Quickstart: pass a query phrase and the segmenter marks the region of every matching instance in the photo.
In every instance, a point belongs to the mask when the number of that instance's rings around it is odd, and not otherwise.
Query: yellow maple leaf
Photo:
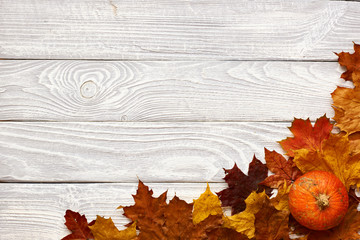
[[[120,231],[117,229],[111,218],[107,219],[103,218],[104,217],[97,216],[97,218],[94,225],[89,227],[91,230],[95,238],[95,240],[131,240],[135,238],[136,238],[136,225],[134,222],[131,226],[124,230]]]
[[[360,186],[360,160],[359,162],[360,154],[352,155],[350,153],[350,146],[349,141],[347,135],[343,136],[331,134],[329,139],[323,142],[321,150],[314,151],[310,152],[310,151],[306,149],[302,149],[295,151],[295,157],[294,161],[299,169],[304,173],[314,170],[321,170],[330,172],[335,174],[344,184],[348,191],[351,185],[355,185]]]
[[[255,236],[255,215],[262,207],[265,201],[268,197],[265,192],[257,193],[254,190],[248,197],[245,201],[246,205],[246,209],[244,211],[228,217],[224,217],[224,227],[233,229],[240,233],[244,234],[250,239]]]
[[[221,202],[218,197],[217,195],[213,194],[210,190],[209,184],[207,184],[207,187],[204,193],[200,195],[199,199],[194,200],[193,213],[193,224],[197,224],[207,218],[208,216],[213,215],[222,215],[223,213],[221,206]]]
[[[278,189],[278,193],[277,193],[276,197],[270,199],[271,204],[275,207],[276,210],[280,211],[285,210],[289,211],[288,198],[288,196],[290,189],[292,185],[287,186],[287,182],[285,181],[283,186]]]

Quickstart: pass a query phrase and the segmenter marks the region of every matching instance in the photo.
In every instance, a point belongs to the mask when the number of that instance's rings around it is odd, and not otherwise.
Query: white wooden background
[[[345,1],[271,0],[69,0],[0,0],[0,227],[0,239],[60,239],[69,233],[65,229],[63,216],[67,208],[86,214],[91,221],[97,214],[113,218],[119,227],[127,221],[116,208],[120,205],[131,205],[139,177],[152,188],[157,195],[169,188],[169,196],[176,194],[189,202],[205,190],[207,181],[215,192],[225,187],[223,168],[231,168],[235,161],[244,172],[254,153],[263,162],[265,147],[282,152],[276,142],[290,135],[288,127],[294,117],[315,119],[326,113],[329,118],[333,116],[330,93],[339,85],[349,85],[339,78],[342,71],[333,52],[352,51],[352,41],[360,42],[360,3]]]

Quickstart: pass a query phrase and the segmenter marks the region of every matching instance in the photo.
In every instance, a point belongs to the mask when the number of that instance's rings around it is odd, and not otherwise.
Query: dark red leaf
[[[94,239],[93,235],[90,230],[89,226],[94,224],[93,220],[89,225],[86,219],[85,215],[81,215],[77,212],[71,211],[72,210],[67,210],[65,216],[65,220],[66,220],[65,224],[67,227],[72,233],[63,238],[62,240],[89,240]]]
[[[232,214],[238,213],[246,209],[245,199],[250,195],[252,191],[257,190],[259,193],[265,189],[267,194],[270,194],[271,189],[264,186],[258,185],[261,182],[268,176],[268,169],[265,164],[261,163],[255,156],[249,166],[248,175],[246,175],[238,168],[236,163],[232,169],[225,169],[225,178],[224,178],[228,185],[228,188],[221,191],[217,193],[221,201],[223,206],[232,206]]]

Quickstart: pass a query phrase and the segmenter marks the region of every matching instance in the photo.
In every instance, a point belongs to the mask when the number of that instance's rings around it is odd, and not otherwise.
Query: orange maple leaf
[[[315,151],[321,148],[321,143],[328,138],[330,133],[334,126],[330,123],[330,119],[325,115],[317,119],[313,127],[309,119],[305,120],[301,119],[293,119],[292,126],[288,129],[293,133],[294,137],[289,137],[279,142],[282,147],[288,156],[294,157],[294,151],[300,149],[308,149],[312,151]]]
[[[295,180],[302,175],[301,171],[297,168],[293,162],[293,159],[286,160],[283,156],[275,151],[270,151],[265,148],[265,155],[266,165],[270,171],[274,173],[274,175],[270,175],[263,181],[260,184],[273,188],[277,188],[285,182],[289,185]]]

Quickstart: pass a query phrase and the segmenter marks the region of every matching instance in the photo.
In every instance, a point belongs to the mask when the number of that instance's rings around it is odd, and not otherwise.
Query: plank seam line
[[[191,124],[202,123],[206,124],[215,123],[275,123],[273,124],[280,123],[292,123],[293,119],[291,120],[286,120],[276,121],[268,120],[270,121],[265,120],[245,121],[238,120],[230,121],[232,120],[224,121],[55,121],[33,120],[0,120],[0,124],[3,123],[64,123],[75,124],[94,123],[120,123],[125,124],[129,123],[134,124],[172,124],[176,123],[185,124]],[[316,121],[310,121],[313,123]]]
[[[95,184],[136,184],[139,182],[100,182],[102,181],[94,182],[68,182],[64,181],[58,182],[33,182],[35,181],[27,182],[10,182],[0,181],[0,185],[11,184],[19,184],[26,185],[24,184],[35,185],[57,185],[68,184],[70,185],[75,184],[83,185],[90,184],[88,185]],[[167,181],[151,182],[143,181],[144,183],[149,184],[160,184],[164,183],[169,184],[198,184],[207,184],[205,183],[213,184],[217,184],[226,183],[225,181],[221,182],[210,182],[206,181],[192,182],[173,182]]]
[[[184,59],[165,60],[163,59],[145,59],[147,58],[137,60],[133,59],[86,59],[76,58],[72,59],[64,58],[55,59],[37,58],[1,58],[0,56],[0,61],[56,61],[92,61],[117,62],[121,61],[122,62],[145,62],[143,61],[150,62],[241,62],[296,62],[337,62],[336,58],[335,60],[326,59],[250,59],[221,59],[217,60],[215,59],[202,59],[196,60],[188,59],[190,60]]]

